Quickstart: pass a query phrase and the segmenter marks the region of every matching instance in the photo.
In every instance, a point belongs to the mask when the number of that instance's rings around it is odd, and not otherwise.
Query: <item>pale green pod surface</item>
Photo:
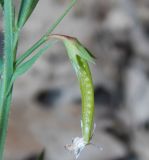
[[[87,61],[93,61],[93,56],[90,55],[86,49],[82,47],[80,42],[79,44],[78,41],[71,39],[63,41],[65,45],[68,53],[68,55],[71,60],[77,74],[78,79],[80,83],[80,87],[82,98],[82,133],[84,140],[86,144],[90,143],[90,140],[92,136],[94,119],[94,92],[92,79],[91,74]]]
[[[87,144],[89,143],[92,136],[93,129],[94,117],[94,91],[92,79],[90,70],[88,65],[86,61],[83,59],[79,57],[78,56],[78,61],[80,68],[78,75],[78,80],[79,78],[81,92],[82,98],[82,132],[84,140]]]

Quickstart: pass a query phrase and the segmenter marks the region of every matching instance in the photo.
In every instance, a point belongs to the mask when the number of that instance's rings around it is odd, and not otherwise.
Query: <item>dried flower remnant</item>
[[[67,144],[65,145],[65,149],[74,154],[76,160],[80,155],[80,154],[87,145],[91,145],[95,147],[101,151],[103,150],[103,148],[99,146],[94,144],[94,143],[91,142],[94,135],[95,130],[96,126],[96,124],[94,124],[94,128],[92,133],[92,137],[91,135],[89,143],[85,142],[83,137],[77,137],[72,140],[72,144]],[[82,127],[82,120],[81,122],[81,129]]]
[[[67,144],[65,147],[68,151],[73,152],[76,159],[78,158],[81,152],[85,147],[87,144],[84,140],[83,138],[77,137],[72,140],[72,144]]]

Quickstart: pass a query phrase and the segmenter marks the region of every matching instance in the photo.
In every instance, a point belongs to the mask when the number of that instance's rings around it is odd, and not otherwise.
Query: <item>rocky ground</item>
[[[94,160],[149,160],[149,60],[149,0],[80,0],[69,14],[57,28],[54,32],[64,34],[75,36],[92,51],[96,58],[96,65],[91,65],[95,89],[95,121],[97,125],[93,139],[94,143],[101,146],[104,150],[100,151],[97,147],[89,146],[81,153],[80,159],[85,160],[93,159]],[[73,156],[64,149],[64,145],[70,143],[72,138],[77,136],[81,136],[80,122],[81,114],[81,102],[78,84],[75,74],[67,57],[63,46],[59,43],[42,56],[28,73],[18,79],[15,84],[13,98],[8,134],[5,156],[5,160],[34,160],[44,147],[46,150],[46,160],[73,159]],[[35,11],[22,32],[18,56],[35,42],[48,28],[67,6],[70,0],[41,0]]]

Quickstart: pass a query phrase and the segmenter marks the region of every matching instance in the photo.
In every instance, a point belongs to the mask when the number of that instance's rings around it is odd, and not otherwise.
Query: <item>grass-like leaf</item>
[[[16,80],[16,78],[20,76],[29,70],[38,59],[41,55],[42,55],[50,48],[54,45],[56,41],[52,41],[50,42],[46,45],[44,46],[46,47],[41,48],[35,55],[25,62],[21,64],[18,66],[17,67],[14,73],[9,86],[7,94],[8,93],[9,93],[10,90],[14,81]]]
[[[19,57],[16,61],[16,66],[20,65],[24,60],[28,57],[37,49],[47,41],[47,37],[46,39],[42,38],[37,42],[29,49]]]
[[[32,13],[36,6],[39,0],[21,0],[20,11],[19,9],[18,24],[18,28],[22,28],[23,27],[25,23],[28,19]]]
[[[41,37],[40,40],[39,40],[30,48],[23,54],[17,59],[16,64],[17,65],[18,65],[24,61],[29,55],[30,57],[30,53],[31,54],[42,45],[48,40],[49,36],[52,32],[58,25],[68,13],[75,4],[77,0],[72,0],[70,4],[68,6],[64,12],[55,22],[48,30],[46,34]]]
[[[6,77],[5,83],[6,81],[6,86],[7,86],[11,78],[13,71],[13,63],[14,59],[13,54],[13,24],[14,24],[13,22],[15,18],[14,19],[14,14],[13,14],[14,12],[12,0],[5,0],[4,3],[4,42],[5,40],[4,45],[4,72],[5,76],[4,74],[4,80]]]
[[[64,12],[55,22],[56,23],[52,23],[54,24],[49,28],[47,33],[48,35],[52,33],[52,32],[64,18],[72,8],[75,4],[77,1],[78,0],[71,0],[71,2],[68,6]]]

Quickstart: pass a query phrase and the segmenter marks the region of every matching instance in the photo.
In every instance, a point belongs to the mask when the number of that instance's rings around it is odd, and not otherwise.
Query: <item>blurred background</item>
[[[96,65],[91,65],[92,72],[95,89],[95,118],[96,128],[93,142],[103,148],[102,151],[92,146],[87,146],[78,159],[85,160],[149,160],[149,62],[149,0],[80,0],[54,32],[57,33],[70,35],[78,38],[96,57]],[[46,160],[72,160],[73,156],[64,149],[64,145],[71,143],[72,137],[81,136],[80,122],[81,116],[81,97],[78,84],[74,70],[72,68],[62,44],[58,43],[38,60],[31,70],[23,76],[17,79],[15,84],[8,133],[5,155],[5,160],[35,160],[44,147],[46,150]],[[18,52],[18,56],[25,51],[44,34],[49,27],[64,10],[71,0],[40,0],[32,16],[26,24],[22,32]],[[0,52],[2,49],[3,34],[2,29],[2,14],[0,20]]]

